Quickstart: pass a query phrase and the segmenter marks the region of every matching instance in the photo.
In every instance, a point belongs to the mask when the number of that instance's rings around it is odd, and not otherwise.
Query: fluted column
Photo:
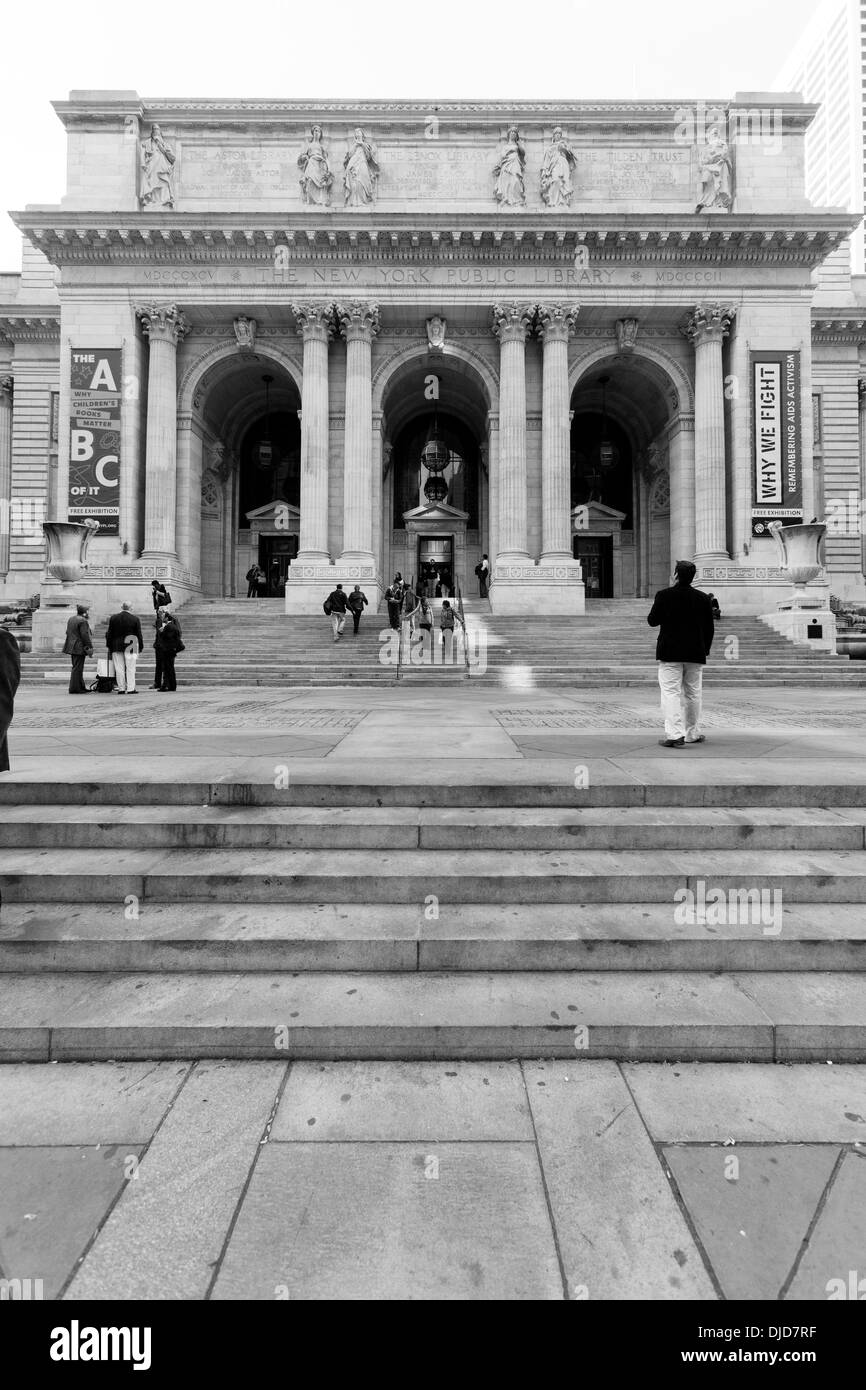
[[[734,309],[717,304],[697,305],[685,331],[695,348],[695,559],[728,559],[726,543],[726,469],[724,419],[724,383],[722,359],[722,346],[734,315]]]
[[[8,574],[10,562],[11,504],[13,377],[10,375],[2,375],[0,379],[0,577],[4,577]]]
[[[174,305],[147,305],[137,307],[136,312],[149,342],[148,391],[146,434],[145,481],[145,529],[143,558],[177,559],[176,524],[177,475],[177,344],[191,328],[183,313]]]
[[[556,304],[538,306],[539,333],[543,344],[542,428],[542,561],[572,559],[571,525],[570,428],[568,374],[568,341],[574,329],[578,308]]]
[[[324,303],[293,304],[292,309],[303,339],[303,387],[302,391],[299,552],[295,562],[326,564],[330,562],[328,539],[329,462],[329,344],[334,332],[333,305]]]
[[[678,424],[670,438],[669,449],[670,489],[670,557],[672,566],[680,559],[692,560],[696,552],[695,519],[695,427],[693,417],[681,414]]]
[[[379,312],[377,304],[349,303],[337,307],[341,331],[347,344],[344,470],[343,552],[340,558],[343,564],[373,564],[372,391],[372,340],[379,327]]]
[[[859,461],[860,485],[860,494],[858,511],[861,549],[861,572],[866,576],[866,529],[864,525],[866,502],[866,379],[860,378],[858,382]],[[814,514],[820,518],[824,516],[826,508],[824,495],[819,495],[816,487],[813,502]]]
[[[497,489],[498,561],[528,562],[527,537],[527,462],[526,429],[525,343],[534,315],[534,305],[507,304],[493,306],[493,330],[500,343],[499,475]]]

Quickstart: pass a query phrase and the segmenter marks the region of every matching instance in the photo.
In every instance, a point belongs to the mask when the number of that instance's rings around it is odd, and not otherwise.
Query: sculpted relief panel
[[[362,210],[377,207],[394,210],[411,205],[434,210],[451,207],[562,212],[651,203],[672,211],[695,211],[696,190],[702,190],[703,202],[728,211],[732,195],[730,159],[725,151],[662,142],[660,134],[652,135],[653,144],[631,138],[629,143],[580,143],[578,134],[559,127],[469,134],[440,128],[436,139],[357,128],[334,130],[315,123],[290,140],[269,139],[256,143],[234,136],[186,137],[183,144],[182,205],[187,211],[242,202],[274,209],[289,206]],[[167,157],[157,150],[154,161],[165,186]]]

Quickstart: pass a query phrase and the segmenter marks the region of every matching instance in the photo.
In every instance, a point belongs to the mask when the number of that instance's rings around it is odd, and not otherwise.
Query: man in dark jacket
[[[347,596],[344,591],[342,584],[337,584],[335,589],[328,597],[326,602],[329,606],[329,614],[331,622],[334,642],[339,641],[343,634],[347,610]]]
[[[155,643],[158,667],[161,672],[161,684],[159,688],[161,693],[175,692],[177,688],[175,668],[175,659],[182,646],[181,627],[176,617],[171,612],[165,612],[163,624],[158,628]]]
[[[0,626],[0,772],[9,770],[9,763],[7,733],[12,721],[14,710],[14,699],[20,680],[20,655],[17,641],[5,626]]]
[[[135,684],[137,659],[144,646],[140,620],[131,612],[131,604],[124,602],[120,611],[110,617],[106,634],[106,644],[112,658],[117,686],[117,693],[138,693]]]
[[[659,741],[663,747],[680,748],[686,743],[702,743],[705,737],[700,732],[703,670],[713,642],[714,625],[710,599],[707,594],[691,587],[697,569],[693,563],[681,560],[676,563],[673,587],[657,592],[648,620],[650,626],[660,628],[656,651],[659,668],[662,710],[665,721],[665,738]]]
[[[360,619],[362,615],[364,607],[368,604],[368,599],[357,583],[347,599],[347,606],[352,615],[354,627],[354,635],[358,635]]]
[[[93,654],[93,647],[91,631],[88,620],[88,608],[84,605],[77,605],[77,613],[68,619],[63,652],[71,656],[71,675],[68,689],[70,694],[77,694],[89,693],[83,681],[83,674],[85,659]]]

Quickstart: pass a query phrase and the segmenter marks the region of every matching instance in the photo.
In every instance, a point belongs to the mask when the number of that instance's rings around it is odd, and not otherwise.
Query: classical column
[[[539,332],[543,345],[542,428],[542,562],[572,558],[571,528],[570,429],[568,374],[568,341],[574,329],[578,308],[555,304],[538,306]]]
[[[347,345],[345,416],[343,542],[342,564],[373,564],[372,390],[372,340],[379,327],[379,305],[366,303],[349,303],[337,307],[341,330]]]
[[[291,306],[303,339],[303,380],[301,422],[301,457],[299,553],[295,563],[330,564],[328,537],[329,449],[329,343],[334,331],[332,304],[312,303]]]
[[[671,565],[675,564],[678,559],[693,559],[696,549],[695,524],[695,426],[694,417],[681,414],[669,441],[670,485],[670,533]]]
[[[137,306],[136,312],[149,341],[148,392],[146,434],[145,485],[145,526],[143,558],[176,559],[177,439],[177,344],[189,330],[190,324],[174,304]]]
[[[500,562],[530,562],[527,547],[527,464],[526,431],[525,343],[534,315],[534,305],[507,304],[493,306],[493,330],[500,343],[499,475],[497,488],[498,558]]]
[[[0,577],[4,577],[8,574],[10,563],[11,504],[13,377],[5,374],[0,379]]]
[[[860,534],[861,560],[861,572],[866,576],[866,378],[859,378],[858,383],[859,464],[860,480],[860,494],[858,510],[858,522]],[[822,487],[820,495],[816,486],[813,499],[814,513],[820,518],[825,514],[825,501]]]
[[[695,348],[695,558],[701,560],[729,559],[726,544],[726,468],[724,422],[724,384],[722,360],[722,343],[728,333],[735,309],[717,304],[697,305],[684,331]]]

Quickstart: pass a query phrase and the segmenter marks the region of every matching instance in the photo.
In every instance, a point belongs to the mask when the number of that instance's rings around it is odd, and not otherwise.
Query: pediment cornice
[[[461,213],[363,213],[354,217],[340,209],[317,214],[287,212],[284,219],[271,213],[165,213],[157,215],[88,213],[45,208],[10,214],[18,227],[53,264],[273,262],[279,251],[286,268],[294,262],[461,264],[574,264],[582,246],[592,264],[684,263],[707,262],[718,264],[791,263],[815,267],[857,227],[861,218],[845,213],[686,215],[580,213],[558,221],[533,211]]]

